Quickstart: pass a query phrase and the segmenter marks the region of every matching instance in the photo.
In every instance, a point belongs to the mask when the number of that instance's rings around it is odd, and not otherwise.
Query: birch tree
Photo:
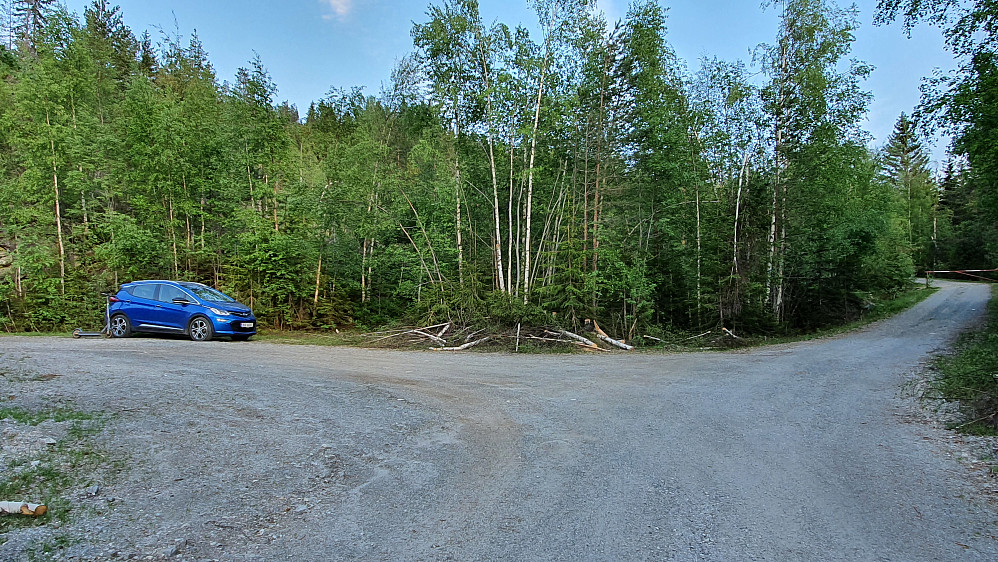
[[[840,62],[849,54],[858,22],[855,10],[842,10],[834,2],[823,0],[784,0],[774,4],[780,9],[781,23],[777,44],[767,49],[763,58],[773,81],[764,89],[768,107],[773,122],[772,141],[775,175],[772,192],[768,272],[769,301],[775,318],[785,318],[788,275],[788,259],[791,237],[797,236],[796,225],[806,229],[824,216],[795,216],[797,203],[807,203],[814,194],[814,184],[806,179],[809,174],[820,170],[820,150],[832,150],[840,143],[862,141],[859,124],[870,100],[870,94],[862,90],[860,83],[872,69],[859,61],[850,61],[848,70],[840,70]],[[819,194],[824,201],[833,194]]]

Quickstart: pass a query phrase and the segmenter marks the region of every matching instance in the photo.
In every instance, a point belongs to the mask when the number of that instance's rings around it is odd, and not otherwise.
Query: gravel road
[[[722,353],[569,355],[403,352],[231,342],[198,343],[149,337],[114,340],[0,337],[0,372],[53,374],[57,377],[0,377],[0,391],[18,407],[71,403],[77,408],[116,414],[100,437],[102,446],[128,460],[128,469],[112,481],[100,483],[99,501],[115,498],[112,505],[57,530],[77,538],[57,556],[84,559],[134,558],[212,560],[998,560],[998,515],[976,488],[967,468],[947,453],[947,432],[909,419],[916,406],[900,391],[929,358],[984,315],[988,286],[939,282],[942,290],[903,315],[846,335],[802,343]],[[0,559],[16,559],[48,529],[13,531],[0,549]]]

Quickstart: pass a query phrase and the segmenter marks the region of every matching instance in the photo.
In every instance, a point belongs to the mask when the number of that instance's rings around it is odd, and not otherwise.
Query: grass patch
[[[20,408],[11,408],[0,408],[0,420],[5,419],[12,419],[19,423],[34,426],[49,420],[57,422],[70,421],[98,421],[102,415],[96,413],[79,411],[64,407],[51,409],[45,411],[33,412]]]
[[[982,329],[964,334],[957,342],[955,354],[938,358],[934,364],[939,374],[931,383],[926,397],[958,402],[965,421],[952,427],[964,433],[979,435],[998,435],[998,299],[994,298],[997,287],[992,285],[992,299],[988,302],[987,319]]]
[[[111,417],[101,412],[87,412],[61,407],[34,412],[19,408],[0,408],[0,418],[11,419],[24,426],[35,426],[45,421],[70,422],[65,437],[52,446],[30,456],[15,458],[9,462],[0,481],[0,499],[46,504],[48,512],[40,517],[7,516],[0,518],[0,543],[8,532],[23,528],[50,525],[53,521],[68,522],[81,507],[72,501],[71,495],[94,484],[94,479],[110,468],[122,468],[108,454],[97,447],[92,438],[102,431]]]
[[[322,333],[309,331],[295,331],[261,330],[251,339],[255,341],[285,344],[329,346],[349,346],[362,344],[365,339],[357,332],[344,330],[340,332],[326,332]]]

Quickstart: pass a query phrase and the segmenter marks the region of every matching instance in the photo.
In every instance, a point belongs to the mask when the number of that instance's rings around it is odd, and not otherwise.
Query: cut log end
[[[43,504],[34,504],[25,502],[7,501],[0,501],[0,514],[17,514],[37,517],[43,515],[47,512],[47,506]]]
[[[592,326],[598,337],[598,338],[607,343],[624,350],[633,350],[634,347],[622,341],[617,340],[608,336],[598,325],[595,320],[591,320]],[[590,322],[587,318],[587,323]]]

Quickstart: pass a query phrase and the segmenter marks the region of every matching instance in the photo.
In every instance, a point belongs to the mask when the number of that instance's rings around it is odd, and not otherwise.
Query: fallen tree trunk
[[[557,334],[577,341],[583,344],[587,347],[592,348],[599,349],[598,345],[592,341],[584,337],[565,330],[559,330]]]
[[[592,320],[592,325],[599,339],[603,340],[605,342],[625,350],[633,350],[634,347],[623,342],[609,337],[598,325],[595,320]]]
[[[427,338],[437,343],[442,345],[446,345],[447,341],[442,338],[426,332],[421,330],[414,330],[410,332]]]
[[[44,515],[47,511],[46,505],[34,504],[25,502],[7,501],[0,501],[0,514],[16,514],[36,516]]]
[[[431,350],[438,351],[462,351],[478,345],[487,341],[491,339],[490,335],[472,342],[466,343],[462,345],[453,347],[437,347],[431,348]]]

